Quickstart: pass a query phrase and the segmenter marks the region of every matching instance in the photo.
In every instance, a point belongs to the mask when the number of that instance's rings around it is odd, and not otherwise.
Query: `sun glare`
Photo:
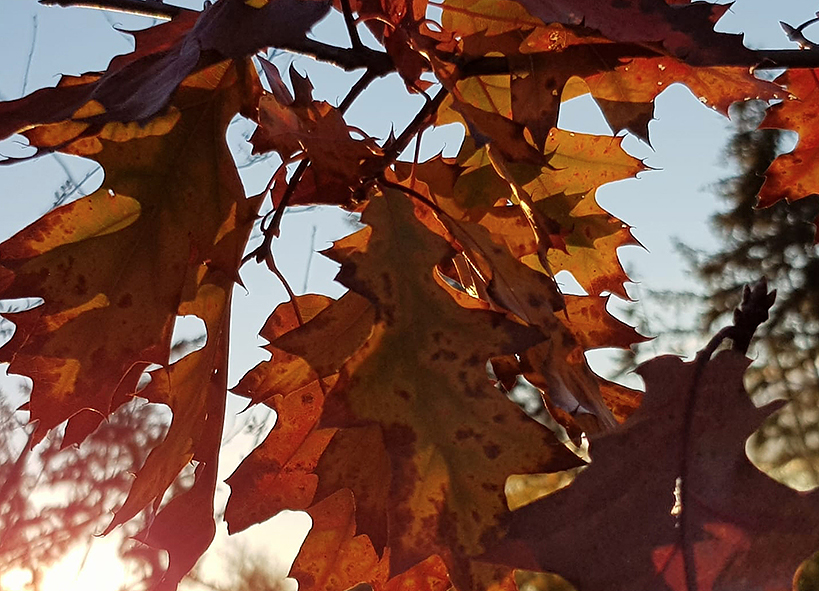
[[[127,582],[127,572],[125,566],[119,558],[117,541],[113,539],[95,539],[92,544],[90,550],[86,547],[75,548],[55,564],[43,571],[39,587],[40,591],[113,591],[120,588]],[[33,588],[31,572],[17,568],[0,575],[0,591],[28,591]]]

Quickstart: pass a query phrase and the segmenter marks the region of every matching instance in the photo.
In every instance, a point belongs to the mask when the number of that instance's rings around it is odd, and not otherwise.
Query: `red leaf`
[[[582,590],[621,588],[624,584],[631,590],[763,591],[789,588],[796,567],[819,543],[819,493],[800,494],[772,480],[751,464],[745,454],[745,441],[767,416],[782,405],[777,402],[757,410],[742,387],[742,376],[750,361],[730,350],[709,361],[698,379],[694,364],[665,356],[646,363],[639,369],[647,388],[642,407],[619,429],[591,442],[592,465],[568,487],[515,512],[509,545],[496,551],[507,565],[557,572]],[[675,486],[679,486],[681,505],[678,516],[673,513]]]

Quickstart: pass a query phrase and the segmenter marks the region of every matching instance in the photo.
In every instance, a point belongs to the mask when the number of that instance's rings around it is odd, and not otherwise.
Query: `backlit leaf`
[[[500,517],[506,512],[502,486],[509,473],[560,469],[578,464],[578,459],[555,440],[552,434],[525,416],[519,408],[491,386],[486,374],[486,363],[491,355],[511,351],[538,337],[494,313],[460,308],[435,280],[435,266],[449,254],[445,243],[416,221],[408,198],[392,190],[373,197],[362,220],[372,226],[372,234],[362,250],[333,255],[343,262],[339,280],[372,301],[377,311],[375,331],[366,346],[343,367],[340,382],[327,398],[322,426],[347,427],[370,424],[380,425],[391,464],[391,486],[387,514],[391,565],[398,573],[436,552],[444,558],[453,577],[463,585],[480,576],[470,559],[484,551],[486,541],[503,535]],[[531,438],[540,442],[536,447],[522,443]],[[444,318],[449,329],[439,328]]]
[[[819,147],[819,134],[813,124],[817,116],[817,96],[819,96],[819,69],[785,72],[777,81],[784,85],[791,95],[781,103],[773,107],[761,125],[764,128],[777,128],[793,130],[799,132],[799,139],[795,149],[790,153],[779,156],[765,173],[765,182],[760,190],[759,199],[759,206],[769,206],[781,199],[794,201],[815,193],[819,193],[819,173],[814,165]]]
[[[642,406],[620,430],[601,436],[591,444],[592,465],[568,487],[515,512],[511,535],[520,542],[504,549],[504,561],[510,565],[557,571],[580,589],[603,589],[616,587],[627,581],[630,590],[709,591],[787,589],[798,564],[819,543],[818,494],[801,495],[758,471],[745,455],[745,440],[780,403],[756,409],[742,386],[742,376],[750,361],[733,351],[721,353],[707,364],[696,386],[694,364],[663,356],[640,367],[648,388]],[[681,505],[675,513],[675,487],[679,487]],[[606,483],[622,482],[617,492],[607,488]],[[588,556],[598,557],[591,569],[586,561]]]

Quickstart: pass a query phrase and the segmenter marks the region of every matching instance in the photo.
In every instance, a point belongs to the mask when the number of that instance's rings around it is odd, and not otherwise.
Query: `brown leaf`
[[[759,472],[745,456],[745,440],[780,403],[756,409],[742,386],[742,376],[750,361],[735,352],[727,350],[708,362],[697,382],[695,365],[673,357],[660,357],[640,367],[647,389],[642,407],[618,430],[591,442],[592,465],[569,486],[514,513],[511,537],[518,542],[499,551],[507,565],[555,571],[583,590],[626,588],[633,590],[757,591],[789,588],[795,568],[819,543],[819,493],[799,494]],[[678,515],[673,510],[677,485],[681,502]],[[592,569],[587,560],[596,557]]]
[[[388,542],[388,523],[384,517],[389,509],[391,478],[390,460],[383,441],[382,430],[377,424],[367,426],[338,429],[318,463],[315,472],[319,479],[319,485],[316,494],[316,499],[321,500],[344,488],[348,488],[353,492],[357,509],[356,523],[358,532],[367,535],[378,553],[382,555]]]
[[[107,177],[94,194],[56,209],[0,245],[0,263],[15,274],[3,297],[42,297],[46,303],[34,309],[11,315],[20,326],[13,339],[0,350],[3,360],[11,360],[11,371],[32,376],[36,383],[31,396],[31,419],[39,421],[35,438],[87,407],[105,416],[135,390],[141,371],[151,363],[167,364],[172,327],[182,302],[196,298],[204,266],[221,273],[231,281],[236,277],[244,242],[260,200],[246,200],[224,138],[224,129],[241,108],[244,90],[235,67],[225,62],[189,79],[176,95],[173,112],[146,127],[110,123],[75,147],[100,162]]]
[[[622,0],[614,2],[601,2],[597,0],[554,0],[546,3],[536,0],[520,0],[520,4],[544,23],[561,23],[565,25],[581,25],[600,32],[610,40],[633,43],[659,43],[668,53],[693,65],[706,65],[731,58],[747,58],[752,53],[743,46],[741,35],[719,33],[713,32],[713,25],[728,7],[701,3],[679,6],[670,6],[663,0]]]
[[[355,506],[352,493],[348,490],[342,489],[307,510],[313,521],[312,527],[290,571],[290,576],[299,580],[299,588],[305,591],[344,591],[359,583],[368,583],[371,587],[380,589],[389,577],[389,557],[379,558],[366,535],[356,535]]]
[[[339,280],[372,301],[377,310],[376,327],[368,343],[344,366],[338,385],[328,397],[321,422],[322,426],[351,427],[371,424],[380,426],[391,465],[391,483],[387,515],[392,570],[398,573],[436,552],[444,558],[456,583],[466,587],[480,575],[469,559],[482,552],[486,541],[502,534],[501,516],[506,512],[502,486],[510,473],[553,470],[578,464],[579,460],[506,397],[493,388],[486,375],[486,363],[492,355],[511,351],[538,337],[495,313],[463,309],[438,285],[434,266],[450,254],[447,245],[417,221],[408,198],[392,190],[371,199],[362,219],[373,228],[368,241],[353,251],[341,241],[341,251],[330,251],[343,264]],[[355,466],[359,458],[351,458],[348,465]]]
[[[653,116],[653,99],[673,83],[684,83],[702,103],[727,116],[729,106],[734,102],[752,99],[770,100],[784,95],[779,85],[755,77],[747,68],[735,67],[695,67],[671,57],[633,58],[613,68],[589,75],[576,71],[575,75],[582,77],[583,81],[571,81],[564,90],[562,100],[567,100],[588,92],[596,99],[615,132],[625,128],[647,141],[648,137],[648,123]]]
[[[606,307],[610,297],[594,296],[575,296],[565,295],[566,310],[565,314],[558,315],[563,321],[568,330],[572,333],[584,350],[607,347],[628,349],[633,345],[650,339],[637,333],[635,329],[617,319],[608,312]]]
[[[237,468],[225,482],[231,487],[231,494],[225,512],[225,518],[230,534],[266,520],[283,510],[304,510],[312,504],[319,478],[313,472],[323,451],[335,433],[335,429],[314,429],[322,410],[324,397],[317,381],[309,386],[295,391],[286,396],[276,395],[274,404],[277,414],[276,424],[267,437]]]
[[[819,150],[819,134],[815,125],[817,117],[817,97],[819,97],[819,69],[788,70],[775,80],[785,86],[791,95],[781,103],[772,107],[760,128],[787,129],[797,131],[800,135],[795,149],[791,152],[778,157],[765,173],[765,181],[759,193],[759,206],[764,207],[771,205],[781,199],[793,201],[819,192],[819,172],[815,166],[817,154]]]
[[[187,12],[152,32],[136,34],[137,48],[133,53],[114,60],[104,75],[91,74],[78,78],[66,77],[57,88],[44,89],[16,101],[0,103],[0,139],[34,125],[68,122],[61,130],[58,143],[49,146],[64,145],[82,136],[88,128],[112,122],[146,122],[161,113],[182,81],[196,70],[228,58],[240,60],[264,47],[279,46],[300,41],[308,30],[328,12],[330,3],[320,0],[278,0],[258,9],[249,6],[241,0],[226,0],[195,16]]]
[[[313,100],[311,92],[312,86],[307,79],[299,76],[291,65],[290,75],[292,84],[297,89],[293,103],[282,102],[275,94],[264,94],[259,101],[258,127],[251,138],[255,152],[277,151],[285,162],[295,156],[305,157],[310,160],[314,184],[325,192],[347,194],[359,185],[363,167],[366,162],[374,162],[381,153],[380,149],[372,138],[354,139],[350,132],[363,133],[347,125],[340,111],[326,102]]]

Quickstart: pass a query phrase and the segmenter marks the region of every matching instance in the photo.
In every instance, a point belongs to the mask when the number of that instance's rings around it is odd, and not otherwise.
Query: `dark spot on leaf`
[[[533,293],[529,295],[527,302],[533,308],[538,308],[542,306],[543,300]]]
[[[481,359],[479,358],[477,354],[473,353],[468,359],[467,357],[466,363],[470,366],[474,367],[480,365],[481,363]]]
[[[133,301],[132,294],[128,293],[121,296],[117,304],[121,308],[128,308],[133,305]]]
[[[393,287],[392,278],[389,273],[381,273],[382,289],[387,298],[393,298]]]
[[[486,457],[492,460],[496,459],[501,453],[501,449],[498,445],[494,444],[486,444],[483,448]]]
[[[408,391],[401,389],[397,390],[396,389],[396,394],[402,399],[406,401],[409,401],[411,397],[410,393]]]
[[[505,415],[498,413],[500,414],[497,414],[492,417],[492,421],[497,424],[500,424],[504,423],[506,419]]]
[[[84,275],[79,275],[77,278],[77,282],[74,288],[74,292],[78,295],[85,295],[88,291],[86,279]]]
[[[475,433],[474,429],[468,428],[459,428],[455,433],[455,439],[459,441],[469,438],[474,437]]]
[[[393,449],[397,447],[402,447],[412,445],[417,439],[416,435],[412,428],[406,425],[394,423],[383,429],[385,444],[387,447]]]

